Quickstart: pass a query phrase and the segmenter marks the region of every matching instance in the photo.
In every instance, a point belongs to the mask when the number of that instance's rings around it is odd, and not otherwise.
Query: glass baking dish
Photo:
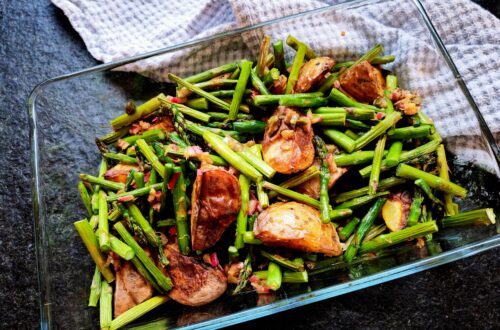
[[[346,14],[362,16],[376,8],[377,15],[369,18],[376,21],[391,14],[409,22],[400,28],[426,45],[436,65],[445,69],[441,78],[450,85],[460,107],[451,106],[451,114],[469,122],[470,131],[452,134],[445,139],[454,175],[452,179],[469,189],[469,198],[459,202],[462,210],[490,206],[500,211],[498,176],[500,153],[484,120],[420,2],[407,0],[394,3],[390,1],[356,1],[318,9],[242,28],[200,40],[196,40],[108,64],[101,65],[48,80],[37,86],[29,97],[33,183],[32,187],[40,295],[40,325],[41,329],[94,328],[98,327],[98,311],[87,307],[88,293],[94,266],[71,223],[85,216],[77,189],[78,173],[94,173],[100,157],[93,139],[108,133],[108,121],[121,112],[126,99],[133,99],[139,102],[171,89],[171,85],[155,81],[137,74],[112,71],[118,67],[143,61],[156,61],[162,59],[182,59],[181,67],[165,68],[162,72],[170,70],[187,75],[192,68],[197,71],[233,61],[232,49],[252,59],[257,54],[254,45],[265,34],[270,34],[273,39],[286,38],[286,34],[298,34],[297,27],[314,29],[318,17],[327,18]],[[357,290],[405,276],[476,254],[500,245],[500,224],[495,226],[440,231],[436,236],[437,247],[431,251],[406,247],[393,249],[393,253],[359,263],[349,270],[342,267],[337,271],[312,279],[308,287],[300,287],[278,292],[274,300],[258,299],[254,292],[234,297],[223,297],[208,306],[189,308],[169,302],[136,322],[140,323],[158,319],[169,327],[202,328],[218,328],[268,315]],[[355,58],[372,46],[378,37],[365,28],[352,24],[347,31],[334,31],[328,36],[316,36],[312,45],[319,53],[332,55],[339,60]],[[411,87],[428,78],[429,71],[419,70],[417,74],[400,75],[401,86]],[[474,139],[478,147],[473,157],[455,147],[465,140]],[[366,37],[366,44],[352,47],[342,39],[346,33]],[[398,58],[397,63],[389,67],[397,73],[410,64],[406,58]],[[211,48],[210,60],[199,63],[197,53]],[[389,38],[389,44],[397,45],[401,34],[393,33],[383,38]],[[468,164],[478,156],[488,171]],[[425,102],[424,109],[432,116],[434,102]],[[424,89],[422,93],[424,101],[437,96]],[[445,127],[444,119],[433,117],[438,128]],[[388,46],[385,53],[390,55],[394,50]]]

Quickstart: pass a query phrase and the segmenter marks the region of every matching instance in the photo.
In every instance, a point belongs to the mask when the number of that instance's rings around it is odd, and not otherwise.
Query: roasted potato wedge
[[[153,288],[150,283],[145,280],[137,271],[131,262],[121,261],[114,261],[113,263],[116,274],[116,284],[114,294],[114,316],[116,317],[133,307],[145,301],[153,296]]]
[[[241,205],[241,193],[238,180],[235,176],[222,167],[208,165],[204,165],[198,172],[193,188],[191,202],[192,200],[191,217],[191,230],[192,246],[193,250],[203,250],[212,247],[220,238],[226,229],[236,218]]]
[[[387,228],[391,231],[398,231],[405,228],[407,224],[408,215],[411,204],[411,199],[407,194],[403,193],[399,193],[397,194],[392,194],[387,200],[384,205],[382,209],[382,216],[386,224]]]
[[[317,176],[303,183],[295,188],[296,191],[309,196],[315,199],[319,199],[320,189],[320,178],[321,177]],[[340,167],[336,167],[334,172],[331,168],[330,171],[330,179],[328,184],[328,188],[331,189],[335,183],[343,174],[347,172],[347,168]],[[319,160],[315,158],[314,165],[319,168]]]
[[[139,170],[139,167],[135,165],[125,164],[117,164],[106,172],[104,175],[105,179],[111,181],[125,183],[129,174],[129,173],[132,169]]]
[[[273,204],[260,214],[255,223],[253,232],[256,238],[260,239],[265,245],[274,246],[279,246],[309,252],[323,253],[330,256],[337,256],[343,254],[337,233],[334,227],[331,223],[327,224],[322,223],[319,211],[311,206],[296,202],[280,202]]]
[[[317,57],[308,61],[301,67],[296,85],[295,84],[294,92],[299,93],[303,93],[308,91],[314,86],[324,79],[326,73],[329,73],[335,63],[334,60],[328,57]]]
[[[292,174],[304,170],[313,164],[315,151],[312,140],[313,136],[313,132],[311,122],[309,118],[291,108],[280,106],[275,111],[272,116],[268,119],[262,144],[264,161],[274,168],[277,172],[285,174]]]
[[[385,80],[380,70],[374,67],[367,61],[363,61],[357,65],[352,67],[341,74],[339,80],[341,86],[343,90],[356,100],[362,102],[371,103],[380,96],[383,96],[383,92],[385,87]]]
[[[212,302],[223,294],[227,288],[227,279],[222,270],[210,266],[191,257],[185,256],[179,252],[177,244],[175,243],[164,246],[165,254],[170,262],[167,268],[167,272],[171,279],[174,286],[172,290],[168,292],[169,297],[179,303],[190,306],[200,306]]]

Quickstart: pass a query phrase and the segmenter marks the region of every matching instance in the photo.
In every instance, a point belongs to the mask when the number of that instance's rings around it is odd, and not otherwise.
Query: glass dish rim
[[[258,28],[309,15],[336,9],[349,8],[386,1],[388,0],[349,0],[339,4],[330,5],[242,27],[203,38],[198,38],[174,45],[161,48],[115,61],[90,67],[47,79],[36,85],[28,97],[28,106],[32,181],[31,185],[37,272],[39,297],[40,329],[49,329],[50,314],[45,308],[45,297],[47,293],[43,282],[47,275],[44,264],[43,235],[40,220],[43,207],[40,203],[40,184],[38,138],[37,137],[36,100],[46,86],[56,82],[114,69],[130,63],[171,52],[177,51],[220,39],[238,35]],[[500,246],[500,233],[488,238],[465,245],[437,255],[418,260],[377,273],[344,283],[334,285],[263,306],[253,308],[194,324],[182,327],[182,329],[204,328],[219,328],[240,323],[309,304],[386,282],[452,262]],[[410,0],[418,11],[430,35],[441,55],[444,59],[475,115],[483,135],[485,137],[498,166],[500,169],[500,148],[496,143],[494,137],[454,62],[420,0]]]

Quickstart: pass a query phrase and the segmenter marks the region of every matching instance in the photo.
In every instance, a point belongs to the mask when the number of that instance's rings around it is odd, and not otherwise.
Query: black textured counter
[[[87,51],[81,39],[71,27],[62,12],[45,0],[34,1],[19,0],[15,1],[0,1],[0,288],[0,329],[26,329],[37,328],[39,318],[35,250],[33,236],[31,204],[31,182],[29,140],[26,100],[31,89],[40,81],[58,75],[97,64]],[[470,258],[388,283],[244,324],[238,328],[291,328],[295,329],[328,328],[498,328],[500,321],[500,265],[499,250],[495,249]],[[476,1],[499,16],[500,3],[493,1]]]

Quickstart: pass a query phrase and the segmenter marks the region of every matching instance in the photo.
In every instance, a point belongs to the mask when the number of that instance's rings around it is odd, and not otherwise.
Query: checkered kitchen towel
[[[284,39],[290,33],[311,45],[319,54],[333,56],[336,61],[355,58],[377,43],[384,44],[386,54],[395,54],[398,60],[387,67],[395,71],[404,87],[418,90],[424,99],[424,109],[434,119],[442,136],[447,138],[449,150],[492,170],[494,160],[484,151],[485,143],[479,137],[479,128],[465,98],[456,92],[457,86],[453,77],[430,45],[430,39],[411,0],[377,3],[348,10],[328,11],[316,14],[312,20],[296,19],[283,25],[269,27],[192,49],[178,52],[128,65],[122,70],[135,71],[159,80],[164,80],[168,71],[183,76],[226,62],[247,58],[255,58],[261,38],[265,34]],[[106,1],[84,0],[52,0],[69,18],[71,23],[82,37],[89,51],[96,59],[109,62],[193,39],[201,38],[256,23],[321,7],[338,1],[288,0],[277,1],[257,0],[124,0]],[[459,69],[495,136],[500,140],[500,112],[498,108],[500,92],[500,21],[491,14],[468,0],[443,1],[435,0],[424,0],[423,4]],[[295,52],[288,50],[289,61]],[[422,80],[430,74],[433,79]]]

